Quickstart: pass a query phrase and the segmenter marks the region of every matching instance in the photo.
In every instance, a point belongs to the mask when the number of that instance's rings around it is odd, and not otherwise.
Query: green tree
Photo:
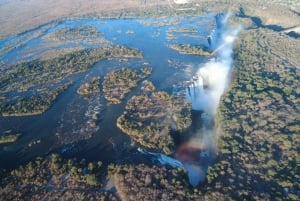
[[[87,174],[86,176],[86,180],[87,184],[94,186],[96,186],[98,183],[97,179],[95,174]]]

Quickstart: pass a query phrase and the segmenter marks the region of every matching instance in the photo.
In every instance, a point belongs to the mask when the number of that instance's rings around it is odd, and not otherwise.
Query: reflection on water
[[[207,58],[190,55],[182,55],[167,47],[172,44],[186,44],[208,46],[207,37],[212,29],[213,16],[206,16],[202,17],[177,17],[157,19],[145,19],[141,20],[133,19],[115,19],[110,20],[94,19],[76,19],[50,23],[19,35],[0,40],[0,59],[4,64],[1,70],[5,72],[4,68],[9,69],[11,63],[40,58],[46,51],[82,47],[87,48],[116,45],[123,45],[127,47],[139,49],[144,54],[144,59],[126,59],[122,60],[116,59],[100,61],[87,72],[68,77],[67,79],[73,81],[73,85],[57,99],[52,107],[42,115],[27,117],[10,117],[6,118],[0,117],[0,133],[9,130],[23,134],[19,141],[13,144],[0,145],[0,167],[12,167],[25,162],[37,156],[42,156],[54,150],[71,157],[84,157],[90,160],[101,160],[105,163],[143,160],[128,136],[122,133],[116,126],[116,119],[123,111],[127,100],[133,95],[141,93],[138,87],[128,94],[123,102],[118,105],[107,105],[102,93],[91,96],[85,99],[76,94],[78,87],[91,77],[100,76],[102,80],[106,73],[123,67],[138,68],[150,65],[153,69],[153,73],[149,78],[155,85],[157,89],[172,92],[173,85],[190,79],[197,70],[199,64],[207,62]],[[102,33],[101,37],[105,38],[94,43],[84,40],[68,41],[64,43],[51,42],[47,36],[56,31],[68,28],[74,28],[79,26],[92,26]],[[100,115],[96,127],[90,124],[94,112]],[[182,27],[196,31],[190,34],[171,30],[180,30]],[[29,142],[40,140],[39,144],[29,147]],[[170,34],[174,36],[170,39]]]

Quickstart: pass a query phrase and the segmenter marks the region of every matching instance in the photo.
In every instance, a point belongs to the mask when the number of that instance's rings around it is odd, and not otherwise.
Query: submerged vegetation
[[[191,125],[191,105],[185,99],[173,97],[165,92],[153,92],[152,94],[148,95],[133,96],[127,103],[124,113],[117,119],[117,126],[134,140],[146,147],[169,154],[173,153],[175,147],[174,142],[170,134],[170,130],[177,130],[181,131],[187,128]]]
[[[200,56],[210,56],[211,54],[211,52],[207,49],[203,48],[199,46],[195,46],[188,44],[184,44],[176,45],[178,44],[174,44],[169,46],[170,48],[175,50],[182,54],[190,54]]]
[[[132,89],[137,86],[140,81],[148,76],[152,73],[152,68],[142,68],[139,73],[137,70],[133,70],[128,68],[124,68],[108,73],[104,78],[103,86],[103,90],[105,97],[110,103],[115,104],[119,104],[124,98],[126,93],[127,94]]]

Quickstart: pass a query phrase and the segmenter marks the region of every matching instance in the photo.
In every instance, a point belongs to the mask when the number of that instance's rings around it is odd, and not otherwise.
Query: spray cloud
[[[213,125],[213,121],[219,102],[221,96],[224,92],[230,80],[230,73],[233,61],[232,56],[233,48],[233,44],[241,28],[228,28],[227,22],[230,15],[217,14],[216,19],[216,28],[209,37],[208,40],[210,47],[214,51],[213,54],[217,56],[203,66],[200,66],[196,76],[192,80],[186,90],[186,97],[192,104],[192,109],[202,112],[201,124],[202,126],[200,133],[195,133],[193,138],[188,142],[180,145],[175,155],[176,159],[164,155],[160,153],[155,153],[140,149],[138,150],[141,152],[153,156],[162,164],[167,164],[176,167],[183,167],[187,170],[190,183],[194,186],[198,185],[200,181],[204,181],[207,169],[210,164],[211,157],[215,149],[215,135]]]
[[[232,58],[233,44],[241,28],[228,28],[226,26],[229,14],[225,16],[224,15],[223,19],[216,18],[217,22],[217,29],[212,32],[211,39],[211,46],[214,50],[213,54],[217,55],[217,58],[215,58],[210,61],[203,66],[200,66],[196,77],[192,83],[187,90],[187,98],[192,104],[194,110],[204,111],[208,116],[214,116],[221,96],[224,92],[229,83],[230,77],[230,72],[233,60]]]
[[[203,112],[201,117],[202,125],[201,130],[194,134],[194,138],[182,146],[190,146],[191,143],[199,142],[198,147],[200,151],[200,157],[199,161],[192,161],[193,167],[190,161],[182,163],[188,171],[190,182],[193,186],[198,185],[200,181],[204,180],[207,169],[210,164],[211,159],[214,154],[216,143],[215,141],[214,124],[213,120],[221,97],[229,83],[231,69],[233,61],[232,55],[234,42],[241,28],[241,27],[233,28],[227,27],[227,22],[230,15],[217,14],[216,19],[216,28],[209,37],[208,39],[211,49],[214,49],[213,54],[217,57],[211,60],[203,66],[199,66],[197,74],[193,79],[190,86],[187,87],[186,94],[187,98],[192,104],[192,109]]]

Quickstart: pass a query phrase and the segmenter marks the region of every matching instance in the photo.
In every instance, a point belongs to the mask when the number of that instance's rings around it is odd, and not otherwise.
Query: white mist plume
[[[215,48],[213,54],[218,56],[203,66],[200,66],[196,76],[193,80],[191,85],[186,90],[187,98],[192,104],[192,109],[205,112],[201,116],[202,125],[201,132],[195,134],[195,138],[190,141],[200,140],[203,148],[205,150],[209,153],[213,154],[216,145],[213,124],[213,120],[221,97],[229,83],[231,69],[233,61],[232,55],[234,42],[241,28],[242,27],[232,28],[228,28],[227,23],[230,13],[225,16],[221,14],[216,16],[216,28],[210,36],[209,41],[211,48]],[[184,164],[188,172],[190,183],[194,186],[198,185],[198,183],[204,180],[208,164],[198,164],[198,168],[187,166]]]
[[[174,3],[177,4],[185,4],[189,3],[189,0],[174,0]]]
[[[187,87],[186,94],[187,99],[192,103],[192,108],[195,110],[203,111],[202,118],[201,116],[202,126],[201,132],[195,134],[194,138],[187,143],[193,143],[192,147],[196,147],[200,149],[199,156],[201,161],[193,161],[181,162],[177,160],[160,153],[149,152],[143,149],[139,149],[140,152],[154,157],[162,164],[167,164],[176,167],[183,167],[188,171],[188,175],[191,185],[196,186],[205,179],[205,176],[209,163],[204,161],[209,161],[211,157],[210,154],[214,152],[215,148],[215,134],[213,128],[213,121],[219,102],[221,96],[224,92],[229,82],[231,68],[233,61],[232,57],[233,49],[233,45],[238,33],[241,29],[241,27],[235,28],[227,28],[227,21],[230,15],[228,14],[225,16],[221,15],[217,15],[216,20],[216,28],[211,35],[211,48],[214,48],[214,54],[218,56],[204,65],[205,66],[200,66],[196,76],[192,79],[190,86]]]
[[[210,115],[214,116],[221,96],[224,92],[227,86],[230,79],[230,72],[232,64],[232,58],[233,44],[241,28],[228,29],[224,27],[222,30],[217,30],[221,33],[220,35],[221,39],[214,39],[218,41],[218,45],[214,52],[217,56],[217,58],[210,61],[203,66],[198,69],[197,75],[192,84],[188,87],[187,92],[187,97],[190,101],[194,110],[198,110],[203,111]],[[221,23],[227,23],[225,21]],[[223,17],[226,19],[228,17]]]

